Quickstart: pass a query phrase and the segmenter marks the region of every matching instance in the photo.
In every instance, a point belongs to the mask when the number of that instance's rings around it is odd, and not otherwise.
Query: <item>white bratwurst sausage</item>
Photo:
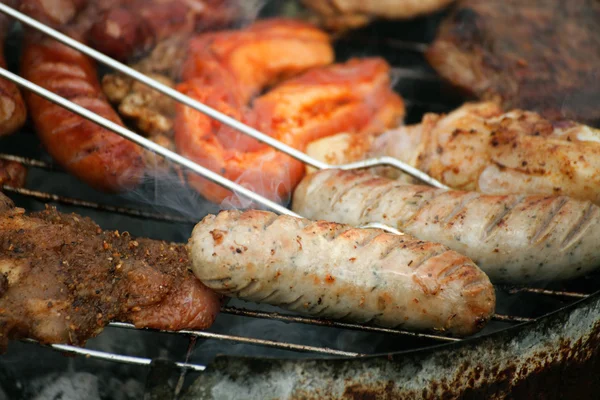
[[[600,236],[600,208],[588,201],[580,201],[561,196],[499,196],[460,191],[446,191],[425,186],[409,185],[363,172],[325,170],[305,178],[295,191],[293,207],[294,211],[308,218],[317,218],[355,225],[371,222],[384,223],[421,239],[439,242],[471,258],[495,282],[523,283],[532,281],[563,280],[583,275],[600,266],[600,248],[597,241]]]
[[[373,229],[358,229],[345,225],[321,221],[317,222],[260,211],[224,211],[216,216],[210,214],[195,227],[189,243],[194,273],[208,287],[225,295],[251,301],[266,303],[314,316],[355,321],[361,323],[372,322],[378,325],[416,330],[439,330],[458,336],[470,335],[480,330],[491,317],[495,307],[495,291],[488,278],[470,259],[441,245],[418,240],[407,235],[396,235]]]

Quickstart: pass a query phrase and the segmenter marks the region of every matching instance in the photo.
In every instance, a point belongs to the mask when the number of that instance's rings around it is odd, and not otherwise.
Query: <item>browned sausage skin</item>
[[[50,155],[66,170],[96,189],[109,192],[116,192],[133,188],[139,184],[144,173],[143,151],[139,146],[97,125],[31,93],[26,93],[25,98],[39,138]],[[27,31],[24,42],[20,72],[23,77],[113,122],[122,125],[120,118],[107,101],[101,89],[95,65],[88,57],[34,31]],[[20,6],[22,10],[40,21],[50,24],[78,40],[82,40],[100,10],[116,4],[118,0],[109,0],[89,3],[83,0],[57,0],[61,7],[48,0],[23,0]]]
[[[128,189],[138,185],[143,175],[144,165],[142,155],[142,149],[133,143],[97,125],[31,93],[27,93],[26,98],[38,136],[50,155],[64,168],[96,189],[112,192]],[[26,41],[23,50],[21,73],[23,77],[69,100],[118,124],[122,124],[121,120],[105,98],[99,85],[95,66],[87,57],[55,41],[35,36]]]
[[[539,281],[564,280],[583,276],[599,267],[600,254],[597,244],[600,233],[600,208],[588,201],[579,201],[562,196],[516,195],[495,196],[472,192],[438,189],[425,186],[411,185],[373,175],[366,171],[345,171],[329,169],[307,176],[295,190],[293,206],[294,211],[308,218],[329,220],[354,225],[376,222],[387,224],[421,239],[439,242],[471,258],[496,283],[524,284]]]
[[[11,134],[19,129],[24,123],[26,119],[26,109],[20,92],[16,85],[8,80],[0,79],[0,136]],[[4,43],[12,22],[6,15],[0,13],[0,67],[6,69],[7,67],[4,52]],[[13,1],[4,1],[10,6],[14,6]]]

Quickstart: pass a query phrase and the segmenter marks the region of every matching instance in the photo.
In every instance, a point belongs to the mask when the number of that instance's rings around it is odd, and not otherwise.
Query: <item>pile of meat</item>
[[[89,219],[52,210],[28,214],[0,194],[0,347],[11,339],[32,338],[44,343],[83,343],[112,321],[132,322],[137,326],[168,330],[209,328],[218,313],[222,295],[270,304],[312,316],[464,336],[479,332],[492,317],[496,302],[493,281],[514,284],[570,279],[586,275],[600,266],[600,253],[595,242],[600,232],[600,131],[583,124],[597,122],[597,87],[587,83],[600,43],[591,22],[599,13],[598,4],[590,0],[567,2],[548,0],[495,2],[468,0],[456,4],[426,56],[447,80],[489,102],[469,103],[446,115],[426,114],[420,124],[402,126],[405,110],[402,98],[390,88],[389,65],[381,58],[356,58],[337,64],[329,34],[306,22],[288,19],[261,20],[239,29],[230,29],[243,13],[239,5],[225,0],[101,2],[64,0],[58,10],[39,0],[21,0],[20,9],[181,92],[326,163],[339,164],[379,156],[394,157],[426,173],[450,188],[442,190],[424,186],[390,167],[358,171],[306,169],[302,163],[117,73],[99,78],[95,65],[88,57],[30,30],[25,34],[20,75],[116,123],[131,126],[154,141],[267,198],[284,203],[291,199],[293,210],[307,219],[276,215],[265,211],[224,211],[198,222],[187,245],[132,238],[126,233],[104,231]],[[59,165],[96,189],[115,192],[137,188],[145,174],[168,167],[123,138],[30,93],[24,99],[42,144]],[[406,18],[433,12],[451,1],[305,1],[329,27],[346,28],[362,25],[377,17]],[[14,85],[0,81],[0,135],[13,132],[25,121],[25,107]],[[212,202],[232,204],[232,193],[190,172],[187,183]],[[24,174],[18,165],[0,161],[0,185],[23,186]],[[374,221],[403,231],[402,235],[357,227]],[[0,34],[8,30],[8,22],[0,18]]]
[[[16,208],[8,198],[0,193],[0,347],[5,348],[9,339],[30,338],[46,343],[70,343],[81,345],[89,338],[98,334],[111,321],[131,322],[137,326],[164,330],[203,329],[211,326],[220,308],[220,298],[196,279],[190,270],[191,265],[185,246],[146,239],[134,239],[126,232],[104,231],[90,219],[74,214],[62,214],[51,208],[27,215],[23,209]]]

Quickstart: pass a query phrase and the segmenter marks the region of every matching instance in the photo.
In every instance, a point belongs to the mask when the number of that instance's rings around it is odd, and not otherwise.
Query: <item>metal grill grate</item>
[[[301,316],[231,307],[224,307],[221,313],[239,317],[244,317],[360,331],[413,338],[424,339],[434,344],[448,343],[460,341],[460,339],[433,334],[419,333],[395,329],[326,320]],[[55,203],[112,214],[118,214],[130,217],[158,220],[174,224],[189,224],[198,220],[175,214],[158,213],[142,210],[145,206],[139,203],[138,207],[119,207],[27,188],[17,188],[2,186],[3,191],[44,203]],[[194,350],[196,339],[208,339],[268,347],[296,352],[304,352],[329,356],[354,357],[366,356],[367,354],[316,345],[305,345],[259,338],[217,333],[206,331],[179,331],[170,333],[188,336],[191,341],[186,354],[187,359]],[[51,345],[53,349],[62,352],[115,362],[145,366],[149,365],[153,361],[148,358],[118,354],[66,345]],[[506,287],[498,286],[497,290],[505,292],[509,296],[516,296],[523,293],[542,297],[573,301],[588,297],[588,293],[532,287]],[[52,164],[36,159],[18,155],[1,153],[0,159],[17,161],[32,168],[43,170],[48,179],[53,179],[52,175],[64,173]],[[518,315],[497,314],[493,317],[494,321],[506,323],[511,325],[534,321],[535,317]],[[205,366],[178,360],[174,363],[180,368],[196,371],[204,370]],[[122,329],[135,329],[132,324],[120,323],[110,323],[111,327]],[[30,142],[31,138],[27,137],[24,141]]]
[[[588,292],[559,287],[555,289],[532,287],[496,287],[500,296],[498,310],[508,310],[495,315],[491,324],[481,334],[485,335],[517,324],[530,322],[547,313],[589,296],[597,288],[593,285]],[[275,312],[226,306],[221,314],[236,318],[251,318],[256,320],[298,324],[384,335],[405,340],[417,340],[415,348],[461,341],[459,339],[433,334],[418,333],[395,329],[333,321]],[[12,195],[41,203],[56,203],[69,207],[91,210],[100,213],[146,219],[184,226],[196,223],[199,219],[174,213],[153,211],[140,201],[127,208],[48,192],[35,185],[24,188],[2,187],[3,191]],[[421,59],[417,64],[393,66],[393,73],[399,80],[398,89],[406,101],[409,113],[408,121],[418,120],[425,111],[439,112],[449,110],[455,105],[451,98],[446,104],[438,103],[442,85]],[[175,365],[183,370],[202,371],[207,367],[189,361],[199,339],[222,341],[247,345],[266,347],[286,351],[338,357],[361,357],[369,354],[315,344],[309,345],[212,331],[197,331],[163,332],[188,337],[189,344],[183,358],[175,361]],[[11,148],[10,153],[0,153],[0,159],[17,161],[29,167],[48,181],[65,174],[58,167],[40,159],[24,155],[25,149],[32,149],[32,135],[18,135],[0,142],[0,146]],[[89,357],[100,360],[143,366],[149,366],[153,359],[66,345],[53,345],[49,346],[60,352]],[[409,52],[418,57],[426,47],[425,43],[399,39],[379,39],[363,35],[358,42],[351,36],[347,41],[355,43],[375,42],[378,46],[387,46],[387,51]],[[547,303],[541,315],[529,312],[517,316],[510,305],[526,297],[538,304]],[[413,96],[421,85],[428,85],[432,83],[439,86],[429,97]],[[111,327],[123,330],[136,329],[129,323],[110,323]],[[398,56],[388,57],[388,61],[393,62]],[[406,88],[404,80],[410,81],[410,88]],[[344,47],[347,43],[341,39],[339,46]],[[2,146],[7,140],[11,140],[9,146]],[[46,156],[42,152],[38,157]],[[569,287],[578,288],[577,284]]]

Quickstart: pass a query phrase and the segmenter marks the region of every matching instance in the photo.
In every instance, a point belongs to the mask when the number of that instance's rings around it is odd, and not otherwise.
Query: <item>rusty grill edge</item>
[[[399,338],[416,337],[430,340],[438,345],[381,355],[371,355],[317,346],[309,346],[240,336],[188,331],[176,333],[189,337],[190,341],[184,359],[172,362],[171,366],[182,371],[180,381],[174,391],[174,396],[180,395],[182,379],[187,371],[201,372],[183,399],[276,398],[327,399],[340,398],[360,399],[469,398],[596,398],[600,388],[600,294],[577,290],[555,290],[544,288],[502,288],[509,294],[528,293],[535,296],[559,298],[574,302],[538,318],[499,314],[493,319],[515,325],[480,337],[461,340],[434,334],[425,334],[276,313],[225,307],[221,312],[231,315],[381,333]],[[188,362],[198,338],[246,343],[295,351],[325,354],[331,358],[301,360],[219,356],[208,367]],[[194,224],[196,219],[174,214],[158,213],[137,208],[118,207],[31,189],[18,189],[4,186],[3,190],[10,194],[27,197],[43,203],[49,202],[171,223]],[[59,345],[54,350],[121,363],[128,363],[152,368],[156,361],[152,359]],[[40,160],[2,152],[0,159],[19,161],[27,166],[55,173],[63,173],[52,164]],[[394,67],[395,72],[416,80],[434,80],[435,76],[408,68]],[[390,41],[389,47],[399,46],[403,51],[421,52],[425,44],[407,41]],[[407,104],[427,107],[428,103],[407,99]],[[130,324],[114,323],[113,328],[134,329]]]

